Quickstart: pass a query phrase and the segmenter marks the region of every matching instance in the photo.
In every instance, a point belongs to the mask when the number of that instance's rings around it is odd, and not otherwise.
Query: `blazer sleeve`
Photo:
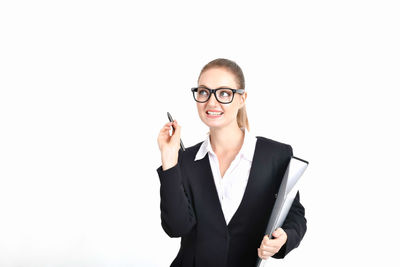
[[[178,163],[174,166],[164,171],[161,165],[157,170],[160,181],[160,193],[161,201],[160,205],[161,213],[161,223],[164,230],[170,237],[180,237],[190,232],[190,231],[196,223],[196,221],[192,205],[189,194],[187,182],[183,179],[181,167],[182,161],[182,150],[179,151]]]
[[[281,228],[286,232],[287,236],[287,241],[276,254],[271,257],[279,259],[283,258],[293,249],[298,247],[301,241],[304,236],[307,229],[307,221],[305,217],[305,210],[303,206],[300,202],[300,195],[298,191],[296,196],[285,220]],[[289,153],[291,157],[293,154],[292,149],[289,145]]]

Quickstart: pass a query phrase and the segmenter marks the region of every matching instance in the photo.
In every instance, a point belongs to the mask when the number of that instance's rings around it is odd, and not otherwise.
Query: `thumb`
[[[276,238],[277,238],[283,234],[283,229],[281,228],[279,228],[275,230],[272,235]]]
[[[179,125],[178,124],[176,120],[173,123],[174,130],[173,133],[172,138],[174,138],[175,139],[180,137],[181,131],[181,126]]]

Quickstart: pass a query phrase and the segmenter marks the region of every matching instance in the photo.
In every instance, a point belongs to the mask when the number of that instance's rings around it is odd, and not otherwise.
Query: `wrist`
[[[161,153],[162,169],[165,170],[166,170],[177,165],[178,161],[178,156],[179,150],[173,151],[175,150],[170,150],[172,151],[164,151]]]

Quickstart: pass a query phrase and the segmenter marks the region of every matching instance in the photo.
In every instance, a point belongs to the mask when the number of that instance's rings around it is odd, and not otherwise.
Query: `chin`
[[[217,121],[213,121],[207,118],[202,118],[203,123],[207,125],[210,128],[222,128],[228,125],[229,123],[228,124],[225,120]]]

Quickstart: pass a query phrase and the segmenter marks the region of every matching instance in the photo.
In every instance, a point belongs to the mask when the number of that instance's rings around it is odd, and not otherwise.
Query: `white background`
[[[395,215],[399,198],[399,98],[396,93],[400,88],[400,10],[398,1],[276,1],[272,2],[204,1],[37,1],[0,1],[0,266],[169,266],[178,251],[179,239],[170,239],[160,227],[159,182],[156,169],[161,163],[156,139],[160,128],[167,122],[166,111],[170,111],[182,126],[182,140],[187,147],[202,141],[208,130],[198,117],[195,103],[190,92],[203,65],[215,58],[223,57],[235,60],[242,68],[246,77],[247,101],[250,129],[253,133],[293,145],[294,154],[311,162],[303,178],[301,200],[306,209],[309,229],[299,248],[294,250],[283,260],[269,260],[269,266],[376,266],[400,266],[397,258],[400,220]]]

